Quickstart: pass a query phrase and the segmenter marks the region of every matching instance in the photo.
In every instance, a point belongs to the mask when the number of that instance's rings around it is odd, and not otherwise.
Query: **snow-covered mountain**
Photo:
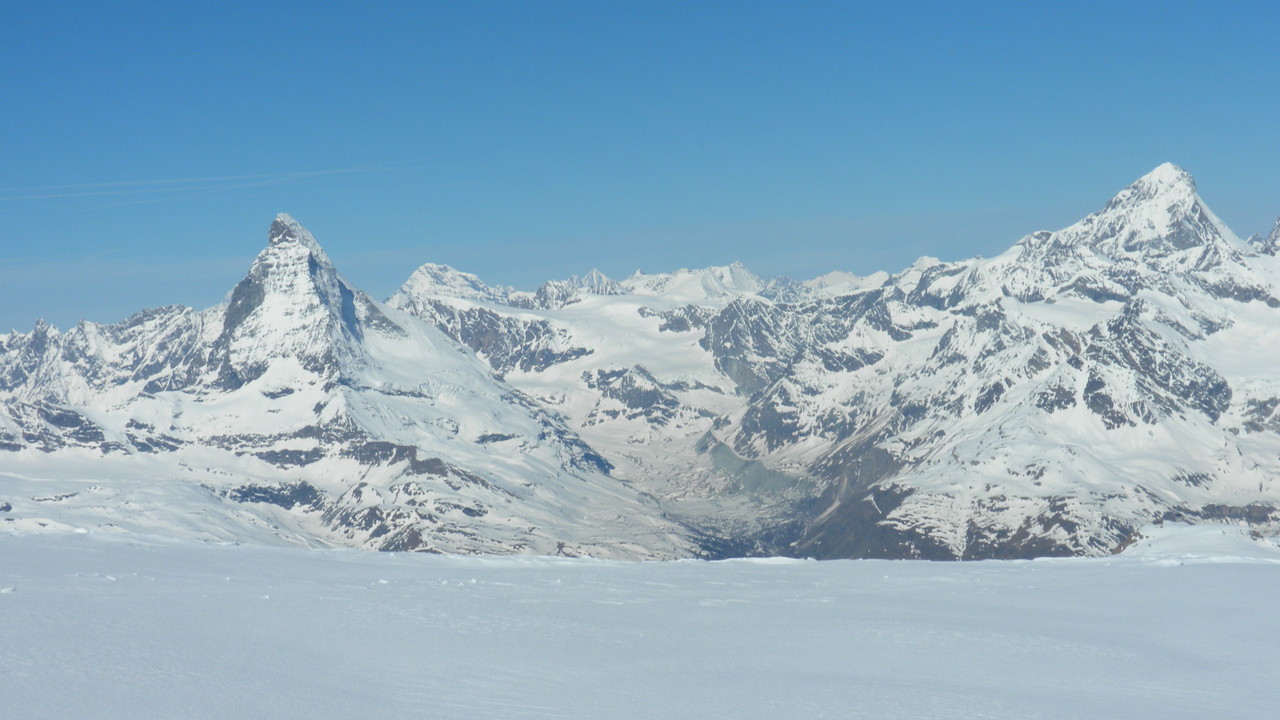
[[[627,279],[607,298],[583,289],[552,308],[403,288],[390,303],[427,320],[473,348],[510,382],[559,412],[630,481],[663,499],[666,507],[737,551],[820,556],[973,557],[1107,553],[1140,525],[1159,517],[1243,519],[1272,530],[1277,523],[1280,380],[1268,359],[1279,349],[1278,266],[1266,240],[1243,244],[1205,206],[1187,172],[1166,163],[1121,192],[1100,211],[1057,233],[1034,233],[997,258],[950,263],[925,258],[903,272],[862,278],[834,273],[806,283],[765,283],[739,266]]]
[[[269,244],[223,305],[201,312],[175,307],[146,311],[114,326],[82,324],[64,334],[46,326],[0,337],[0,495],[2,524],[111,523],[143,530],[461,552],[565,552],[637,557],[750,554],[959,558],[1108,553],[1153,519],[1241,521],[1264,533],[1280,530],[1280,274],[1280,230],[1242,242],[1204,205],[1189,174],[1166,163],[1121,192],[1098,212],[1063,230],[1030,234],[998,257],[946,263],[926,257],[896,275],[831,273],[807,282],[761,278],[739,264],[611,280],[596,270],[528,292],[493,286],[445,265],[425,264],[383,305],[345,282],[309,234],[285,215],[272,224]]]
[[[608,475],[611,466],[556,417],[500,381],[469,351],[427,324],[374,301],[343,279],[309,233],[283,214],[270,226],[269,243],[223,305],[201,312],[178,307],[147,311],[114,326],[82,323],[64,334],[40,324],[32,333],[0,336],[0,433],[6,452],[0,467],[0,493],[13,496],[7,519],[49,523],[51,513],[64,521],[232,538],[282,536],[296,541],[353,544],[372,548],[461,552],[558,552],[631,557],[667,557],[691,552],[681,533],[632,490]]]
[[[1241,243],[1204,205],[1189,174],[1165,164],[1127,188],[1098,212],[1063,230],[1031,234],[999,257],[955,263],[922,262],[875,287],[830,300],[768,309],[788,321],[774,344],[797,348],[781,369],[775,357],[731,342],[716,362],[750,367],[754,394],[745,410],[716,435],[738,454],[816,481],[821,489],[793,551],[820,556],[865,555],[956,557],[1105,553],[1151,518],[1179,516],[1250,521],[1274,529],[1280,492],[1280,436],[1276,435],[1280,385],[1272,358],[1280,348],[1276,260]]]

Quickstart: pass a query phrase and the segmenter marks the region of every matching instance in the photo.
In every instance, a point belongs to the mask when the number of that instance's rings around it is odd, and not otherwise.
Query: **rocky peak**
[[[1132,262],[1161,272],[1205,270],[1237,255],[1244,246],[1227,227],[1216,217],[1199,196],[1192,176],[1177,165],[1164,163],[1116,194],[1101,210],[1068,227],[1053,233],[1036,233],[1025,238],[1017,245],[1022,251],[1019,262],[1051,269],[1082,263]]]
[[[574,275],[565,280],[549,280],[537,289],[528,305],[533,308],[556,309],[581,301],[584,295],[621,295],[628,292],[623,286],[609,278],[597,269],[593,269],[585,276],[581,277]],[[513,294],[511,300],[518,300]]]
[[[32,336],[38,336],[42,337],[59,334],[57,328],[50,325],[42,318],[36,320],[32,332]]]
[[[287,214],[280,213],[273,221],[268,232],[268,244],[259,254],[252,265],[245,280],[260,284],[264,290],[269,288],[274,294],[293,296],[300,300],[309,300],[315,296],[335,291],[341,283],[331,261],[309,231]]]
[[[1273,256],[1280,254],[1280,219],[1277,220],[1270,233],[1266,236],[1256,235],[1250,238],[1249,244],[1260,253]]]
[[[1078,230],[1079,239],[1086,242],[1094,249],[1114,258],[1136,254],[1148,257],[1161,257],[1180,252],[1222,244],[1235,236],[1208,208],[1196,192],[1195,182],[1187,172],[1167,162],[1141,178],[1120,192],[1100,211],[1064,231]]]
[[[593,294],[600,295],[614,295],[623,294],[624,291],[618,283],[608,277],[598,269],[593,269],[579,280],[580,287]]]
[[[363,332],[360,315],[369,315],[372,302],[339,275],[312,235],[288,215],[280,214],[273,222],[268,233],[268,246],[258,255],[246,276],[231,292],[225,311],[218,353],[225,361],[222,374],[233,386],[257,376],[273,358],[294,357],[313,370],[329,367],[334,357],[356,355]]]
[[[288,304],[297,307],[326,304],[341,292],[339,287],[342,283],[328,258],[310,233],[288,215],[279,214],[273,222],[268,233],[268,246],[261,251],[251,266],[246,276],[232,292],[229,302],[228,329],[244,316],[260,307],[269,299],[275,304]]]
[[[302,245],[313,251],[320,251],[320,247],[309,231],[288,214],[281,213],[276,216],[269,229],[268,236],[270,246],[293,244]]]

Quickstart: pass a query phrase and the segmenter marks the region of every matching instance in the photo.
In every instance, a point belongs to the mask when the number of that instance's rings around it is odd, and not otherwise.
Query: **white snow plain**
[[[1167,718],[1270,717],[1280,705],[1280,547],[1229,526],[1165,527],[1113,558],[983,562],[735,560],[631,563],[561,558],[432,556],[153,540],[82,532],[0,535],[0,716],[7,718],[337,718],[377,716],[437,718]]]

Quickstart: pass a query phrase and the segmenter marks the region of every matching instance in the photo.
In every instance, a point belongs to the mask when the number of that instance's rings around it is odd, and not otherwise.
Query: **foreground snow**
[[[1280,617],[1273,608],[1280,591],[1280,549],[1225,525],[1160,529],[1116,558],[966,563],[879,561],[758,561],[631,563],[545,558],[472,558],[148,541],[93,534],[0,535],[0,610],[5,636],[0,653],[5,718],[247,717],[620,718],[898,718],[1265,717],[1280,704]]]

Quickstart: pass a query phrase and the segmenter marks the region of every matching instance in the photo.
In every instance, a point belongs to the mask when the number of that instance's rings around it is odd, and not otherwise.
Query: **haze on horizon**
[[[612,276],[741,262],[763,276],[899,270],[921,254],[953,259],[998,253],[1029,232],[1068,225],[1162,162],[1173,161],[1193,173],[1208,204],[1241,236],[1267,231],[1280,209],[1274,130],[1280,117],[1279,50],[1271,37],[1280,9],[1262,4],[1078,3],[1057,6],[919,2],[888,5],[727,3],[381,5],[320,7],[291,3],[129,10],[93,4],[15,9],[0,29],[0,85],[12,106],[0,119],[6,143],[0,174],[0,331],[29,329],[39,317],[65,329],[81,318],[112,323],[142,308],[174,303],[205,307],[222,299],[265,243],[270,218],[287,211],[312,230],[344,275],[381,299],[423,262],[447,263],[496,284],[526,288],[596,267]]]

